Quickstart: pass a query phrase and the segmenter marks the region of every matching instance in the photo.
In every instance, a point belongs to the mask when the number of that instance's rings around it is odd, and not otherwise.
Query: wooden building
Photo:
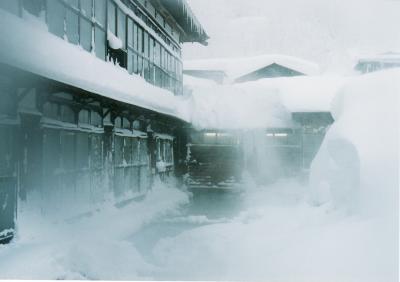
[[[0,241],[9,241],[12,237],[19,203],[33,205],[44,213],[71,217],[91,211],[93,207],[111,199],[115,202],[124,201],[143,194],[148,190],[155,175],[167,176],[175,173],[176,166],[182,158],[182,127],[185,123],[172,112],[173,107],[159,101],[163,94],[172,92],[176,95],[182,94],[182,75],[181,44],[187,42],[206,44],[208,37],[184,0],[1,0],[0,5],[0,40],[2,47],[0,54]]]
[[[306,74],[318,73],[318,67],[311,63],[285,56],[260,56],[255,58],[237,59],[214,59],[185,62],[184,80],[185,90],[189,95],[193,95],[199,105],[205,105],[208,98],[211,102],[208,110],[204,107],[194,108],[193,112],[208,111],[208,115],[202,113],[200,126],[203,130],[197,132],[194,128],[191,136],[198,136],[189,140],[190,158],[188,185],[192,187],[205,187],[207,182],[212,187],[220,188],[232,179],[240,179],[239,173],[247,170],[257,182],[264,184],[273,182],[281,178],[296,177],[306,181],[311,163],[319,149],[329,127],[334,121],[330,112],[331,102],[341,84],[332,80]],[[224,138],[210,138],[203,134],[212,134],[209,136],[229,135],[236,136],[238,143],[233,145],[228,142],[224,144]],[[211,155],[213,159],[205,159],[204,155]],[[216,143],[210,145],[209,139],[213,139]],[[225,153],[228,149],[235,153],[229,154]],[[223,179],[217,178],[223,175],[227,176]],[[226,116],[232,120],[230,124]],[[226,105],[226,110],[220,105]],[[223,171],[219,175],[216,171]],[[291,76],[302,75],[296,78]],[[197,137],[203,135],[203,139]]]

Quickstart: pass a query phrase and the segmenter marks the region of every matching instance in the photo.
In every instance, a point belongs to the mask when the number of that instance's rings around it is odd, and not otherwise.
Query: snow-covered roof
[[[346,81],[343,77],[329,76],[306,76],[275,78],[268,78],[246,83],[219,85],[213,82],[202,79],[195,79],[184,76],[185,87],[191,89],[191,101],[188,105],[187,109],[189,120],[198,128],[235,129],[278,127],[292,127],[291,113],[298,112],[330,112],[332,99]]]
[[[236,79],[243,76],[275,63],[282,66],[296,71],[306,75],[314,75],[319,74],[320,70],[318,65],[316,64],[302,59],[284,55],[272,55],[264,55],[252,57],[238,58],[220,58],[216,59],[190,60],[184,61],[184,69],[187,70],[224,71],[227,76],[232,80]]]
[[[153,86],[137,75],[130,75],[127,70],[116,66],[110,62],[103,61],[80,47],[68,43],[64,40],[48,32],[45,25],[41,26],[26,19],[22,19],[0,9],[0,45],[2,50],[0,54],[0,63],[4,63],[35,74],[89,91],[115,100],[134,105],[168,115],[182,118],[179,114],[180,98],[175,96],[172,92]]]
[[[393,63],[400,64],[400,53],[398,52],[387,52],[389,53],[380,54],[373,56],[368,56],[360,58],[358,59],[359,63],[367,63],[371,62],[386,63]]]
[[[179,24],[181,28],[184,32],[181,36],[182,42],[198,42],[204,45],[208,45],[207,41],[209,37],[201,24],[195,15],[192,11],[189,5],[186,0],[167,0],[169,1],[150,0],[151,3],[156,6],[160,5],[164,8],[159,10],[167,10],[169,14],[173,16],[174,20]]]
[[[257,91],[267,93],[273,91],[279,93],[281,102],[288,111],[292,112],[329,112],[331,108],[331,103],[336,94],[345,82],[346,78],[335,76],[300,76],[296,77],[285,77],[272,79],[268,78],[253,82],[249,82],[237,85],[237,87],[244,89],[248,92]]]

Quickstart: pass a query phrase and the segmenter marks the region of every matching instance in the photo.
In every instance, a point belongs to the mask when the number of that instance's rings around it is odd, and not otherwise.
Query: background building
[[[314,75],[319,73],[319,68],[316,64],[294,57],[282,55],[263,55],[261,56],[257,56],[245,58],[224,58],[216,59],[194,60],[189,60],[184,62],[184,74],[193,77],[212,80],[220,84],[225,83],[238,83],[252,81],[256,81],[264,78],[289,77],[307,75]]]
[[[358,63],[354,68],[362,73],[367,73],[380,70],[398,67],[400,67],[400,53],[390,52],[371,57],[367,57],[359,59]]]

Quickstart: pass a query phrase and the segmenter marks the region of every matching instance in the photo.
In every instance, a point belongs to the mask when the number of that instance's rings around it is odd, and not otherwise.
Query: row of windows
[[[177,94],[182,92],[182,66],[179,53],[172,54],[150,34],[122,11],[112,0],[0,0],[0,7],[16,14],[21,14],[19,3],[22,1],[24,10],[32,14],[42,18],[46,21],[50,32],[75,44],[90,52],[94,52],[98,58],[105,60],[107,55],[116,60],[132,74],[138,74],[142,76],[149,82],[155,85],[169,90]],[[107,46],[107,30],[117,36],[122,41],[122,48],[116,52]]]
[[[129,192],[138,192],[147,190],[150,184],[149,181],[149,163],[148,154],[147,139],[135,138],[129,137],[115,136],[115,157],[114,161],[115,165],[115,180],[114,185],[117,196],[121,196]]]
[[[86,124],[98,127],[102,127],[103,123],[102,117],[98,112],[91,110],[85,109],[81,109],[78,114],[78,116],[76,116],[75,112],[72,108],[67,105],[60,104],[47,102],[43,106],[43,115],[48,118],[74,124],[78,123],[83,125]]]
[[[117,60],[121,61],[126,55],[126,62],[121,63],[129,72],[141,75],[149,82],[155,85],[169,90],[175,93],[181,93],[182,77],[182,63],[177,57],[168,52],[166,48],[152,37],[146,30],[141,27],[132,19],[126,16],[120,8],[112,2],[108,2],[108,30],[115,35],[121,40],[123,56],[117,56]]]
[[[153,19],[152,21],[149,16],[145,15],[143,11],[137,8],[135,4],[130,0],[122,0],[123,3],[133,11],[134,11],[136,16],[138,17],[151,29],[173,50],[174,54],[177,54],[179,58],[181,55],[181,51],[177,44],[174,44],[166,34],[167,33],[175,39],[175,43],[180,41],[178,32],[172,29],[172,28],[167,22],[161,14],[156,11],[149,1],[139,0]],[[163,33],[157,26],[156,22],[163,27]]]
[[[43,116],[47,118],[73,124],[86,125],[91,125],[97,127],[103,127],[103,119],[101,115],[96,111],[88,109],[80,109],[78,113],[77,113],[68,105],[50,102],[46,102],[43,106]],[[119,116],[115,118],[114,123],[115,127],[130,130],[134,129],[137,130],[141,130],[141,123],[137,120],[133,122],[129,121],[127,118]]]
[[[72,132],[47,129],[44,135],[43,151],[44,155],[44,163],[46,167],[46,170],[54,174],[85,169],[92,169],[97,170],[103,168],[103,141],[101,135],[91,134],[83,132]]]
[[[117,136],[115,138],[115,165],[119,166],[120,165],[135,165],[139,164],[148,165],[148,158],[147,139],[127,137]]]
[[[171,140],[157,139],[156,143],[157,153],[157,160],[158,162],[162,161],[166,163],[171,164],[173,161],[173,144]]]

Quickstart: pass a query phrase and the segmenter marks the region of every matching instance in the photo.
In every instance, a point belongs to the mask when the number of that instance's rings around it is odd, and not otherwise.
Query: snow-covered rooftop
[[[49,33],[45,25],[39,26],[38,21],[33,22],[26,18],[22,19],[0,9],[0,45],[3,51],[0,55],[0,63],[4,63],[35,74],[89,91],[115,100],[134,105],[168,115],[182,118],[179,114],[179,107],[181,99],[169,91],[153,86],[137,75],[130,75],[127,70],[119,67],[110,62],[102,61],[92,54],[75,45],[69,44],[64,40]]]
[[[282,66],[299,72],[306,75],[316,75],[320,73],[319,65],[299,58],[283,55],[278,55],[270,54],[268,55],[264,55],[251,57],[237,58],[220,58],[216,59],[190,60],[184,61],[184,70],[203,70],[224,71],[230,80],[234,80],[244,75],[248,74],[275,63]]]
[[[389,52],[387,53],[380,54],[373,56],[367,56],[359,58],[359,63],[373,62],[386,63],[399,63],[400,65],[400,52]]]
[[[336,94],[345,82],[347,78],[332,76],[305,76],[261,79],[257,81],[244,83],[219,85],[211,81],[184,76],[184,86],[191,91],[190,102],[188,106],[186,115],[195,127],[202,128],[233,129],[263,128],[270,127],[292,127],[291,113],[298,112],[329,112],[331,108],[331,103]]]

